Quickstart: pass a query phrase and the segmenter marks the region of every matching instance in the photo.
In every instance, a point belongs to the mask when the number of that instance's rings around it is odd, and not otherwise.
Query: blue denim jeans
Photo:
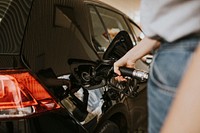
[[[166,116],[171,103],[175,95],[176,91],[176,89],[189,63],[192,54],[197,46],[198,42],[200,41],[200,37],[195,37],[191,38],[188,38],[180,40],[177,41],[172,43],[164,42],[161,45],[161,46],[155,55],[154,58],[150,71],[150,77],[148,81],[148,113],[149,117],[148,122],[148,133],[159,133],[164,120]],[[189,90],[191,88],[188,88],[188,92]]]

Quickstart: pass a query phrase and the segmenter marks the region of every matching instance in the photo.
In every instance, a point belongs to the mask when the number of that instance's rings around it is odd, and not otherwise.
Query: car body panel
[[[118,14],[122,18],[124,25],[126,25],[134,45],[137,43],[133,29],[130,24],[129,18],[124,14],[118,10],[102,2],[93,0],[16,0],[11,0],[13,1],[0,2],[0,9],[2,6],[7,13],[0,13],[0,32],[0,69],[8,70],[11,69],[26,69],[35,75],[40,83],[48,90],[49,89],[38,76],[38,73],[42,70],[51,68],[56,76],[57,77],[69,74],[72,72],[70,65],[66,62],[71,58],[95,61],[103,59],[104,52],[98,51],[95,47],[93,39],[94,29],[91,14],[91,8],[94,8],[101,21],[103,29],[108,34],[103,18],[100,17],[101,15],[100,10],[104,11],[104,9]],[[79,121],[63,106],[63,108],[56,111],[51,111],[37,116],[18,119],[10,119],[1,121],[0,131],[5,132],[14,132],[14,131],[35,133],[36,132],[53,132],[57,131],[62,132],[93,132],[95,127],[98,126],[96,122],[91,121],[87,124],[83,124]],[[134,131],[130,127],[139,128],[134,126],[135,119],[129,119],[131,115],[132,117],[135,110],[132,110],[131,101],[134,102],[134,98],[125,98],[110,108],[105,112],[101,116],[98,122],[100,124],[107,119],[111,120],[117,123],[125,123],[124,128],[125,126],[130,133]],[[145,64],[139,61],[138,67],[147,70],[148,68]],[[57,102],[62,102],[51,92],[50,92]],[[146,113],[146,103],[144,103],[144,110],[140,111]],[[107,42],[111,43],[112,39],[108,36]],[[145,91],[146,85],[140,87],[140,89]],[[137,104],[139,108],[143,105]],[[127,111],[129,110],[133,111],[133,112]],[[141,128],[146,128],[145,126]]]

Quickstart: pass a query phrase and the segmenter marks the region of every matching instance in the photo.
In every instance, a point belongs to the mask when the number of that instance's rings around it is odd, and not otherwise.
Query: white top
[[[195,33],[200,34],[200,0],[141,0],[141,22],[142,28],[145,34],[149,37],[159,37],[169,42],[175,41],[175,40],[185,36],[191,34]]]

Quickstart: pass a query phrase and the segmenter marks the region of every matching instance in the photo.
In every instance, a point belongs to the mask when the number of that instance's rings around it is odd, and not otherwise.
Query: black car
[[[115,75],[112,70],[113,62],[117,60],[138,43],[142,39],[143,35],[139,27],[126,15],[114,8],[102,2],[91,0],[6,0],[0,2],[0,133],[58,133],[71,132],[78,133],[97,132],[105,133],[116,132],[128,133],[147,132],[146,85],[146,79],[139,78],[127,78],[128,82],[123,83],[119,83],[114,80]],[[63,84],[58,86],[50,86],[44,79],[63,81],[71,80],[71,88]],[[148,65],[139,60],[135,66],[145,74],[148,69]]]

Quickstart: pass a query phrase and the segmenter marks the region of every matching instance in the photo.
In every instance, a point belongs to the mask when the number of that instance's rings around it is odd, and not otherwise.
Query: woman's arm
[[[161,131],[161,133],[200,133],[200,125],[199,127],[200,119],[200,43],[194,54],[188,69],[186,72],[180,85],[171,108]]]
[[[140,43],[127,52],[124,56],[114,63],[114,72],[118,74],[118,75],[122,75],[121,74],[119,70],[119,67],[125,66],[128,67],[133,68],[136,61],[141,58],[145,55],[149,53],[154,49],[158,47],[159,47],[160,43],[158,41],[151,39],[147,37],[145,37]]]

